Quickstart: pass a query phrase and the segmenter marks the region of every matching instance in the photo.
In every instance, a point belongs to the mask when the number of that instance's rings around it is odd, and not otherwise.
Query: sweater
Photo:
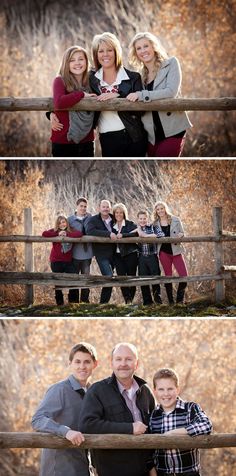
[[[70,249],[65,253],[62,250],[62,243],[60,242],[53,242],[51,251],[50,256],[50,262],[71,262],[72,260],[72,248]],[[59,236],[59,233],[53,229],[43,231],[42,236],[45,237],[55,237]],[[83,234],[79,231],[76,231],[72,232],[67,232],[67,236],[69,237],[76,238],[83,236]]]

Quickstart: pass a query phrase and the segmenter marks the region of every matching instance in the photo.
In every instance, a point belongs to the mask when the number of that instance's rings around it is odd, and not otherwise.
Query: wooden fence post
[[[214,252],[215,270],[216,274],[221,273],[224,262],[223,244],[222,241],[216,241],[214,245]],[[213,207],[213,221],[214,235],[219,239],[222,235],[223,224],[222,215],[222,207]],[[219,302],[225,299],[225,283],[224,279],[215,281],[215,302]]]
[[[28,272],[32,272],[33,270],[34,257],[33,256],[33,243],[31,242],[25,242],[25,271]],[[25,208],[24,211],[24,234],[27,235],[32,235],[33,233],[32,220],[32,209],[30,208]],[[28,305],[33,304],[34,298],[34,293],[33,284],[30,284],[25,286],[25,299],[26,305]]]

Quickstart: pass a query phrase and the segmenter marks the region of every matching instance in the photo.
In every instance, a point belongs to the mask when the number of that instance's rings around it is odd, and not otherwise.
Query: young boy
[[[71,349],[69,356],[69,364],[71,375],[66,379],[56,383],[49,388],[34,415],[32,419],[32,425],[34,430],[51,433],[65,438],[71,441],[77,448],[84,440],[84,436],[79,430],[79,420],[83,397],[87,389],[91,375],[97,364],[97,357],[96,350],[92,345],[85,342],[80,342]],[[66,474],[69,476],[90,476],[89,462],[85,449],[73,448],[59,450],[51,449],[43,449],[41,459],[40,476],[58,476]]]
[[[212,425],[208,417],[197,403],[183,401],[179,396],[179,382],[177,374],[174,370],[168,368],[158,369],[153,378],[154,392],[159,403],[156,408],[152,413],[149,424],[151,433],[158,433],[170,435],[185,435],[194,436],[211,433]],[[184,476],[200,476],[200,454],[199,449],[181,450],[177,449],[165,450],[161,449],[155,451],[155,466],[159,476],[173,475]],[[151,475],[154,476],[155,472],[152,470]]]
[[[138,270],[139,276],[161,275],[157,253],[157,244],[153,242],[154,243],[141,243],[139,246],[139,251]],[[137,215],[138,221],[138,226],[137,230],[140,237],[150,236],[161,237],[165,236],[160,228],[149,223],[148,224],[149,217],[148,212],[144,210],[140,210]],[[150,286],[141,286],[142,295],[143,299],[143,304],[148,305],[152,304],[154,298],[154,302],[158,304],[162,304],[160,288],[160,284],[153,284],[152,287],[153,299],[152,299],[151,291]]]

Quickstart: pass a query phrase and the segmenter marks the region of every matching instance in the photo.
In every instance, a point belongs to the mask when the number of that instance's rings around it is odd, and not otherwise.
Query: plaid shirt
[[[211,433],[212,427],[211,422],[199,405],[193,402],[186,402],[179,398],[177,398],[176,408],[172,412],[168,414],[164,412],[161,406],[157,406],[156,408],[152,413],[149,425],[151,433],[158,433],[162,434],[170,430],[184,427],[190,436],[194,436]],[[161,449],[155,451],[155,465],[157,470],[166,474],[196,472],[200,471],[200,454],[199,449],[183,450],[173,449],[165,450]]]
[[[139,251],[141,255],[148,256],[153,254],[157,254],[158,248],[156,243],[141,243],[139,246]],[[141,226],[141,230],[145,232],[147,235],[150,234],[156,234],[157,238],[164,237],[165,237],[165,235],[163,231],[162,231],[160,227],[152,224],[148,225],[146,225],[142,227]]]

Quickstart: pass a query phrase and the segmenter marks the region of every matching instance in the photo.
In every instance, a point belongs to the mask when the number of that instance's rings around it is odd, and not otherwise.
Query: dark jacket
[[[137,225],[132,221],[128,220],[125,220],[125,225],[121,228],[120,233],[121,233],[123,238],[130,237],[137,237],[138,233],[137,232],[133,233],[131,232],[136,229],[137,229]],[[138,245],[135,243],[120,243],[118,242],[120,253],[122,257],[127,255],[133,252],[138,251]],[[113,226],[112,231],[116,234],[118,234],[118,231],[114,229],[114,227]]]
[[[83,401],[79,428],[83,433],[102,434],[133,434],[133,417],[131,412],[128,408],[124,399],[119,390],[115,374],[94,384],[89,388]],[[129,450],[113,450],[93,450],[93,460],[99,476],[143,476],[152,466],[152,451],[135,449]],[[148,424],[152,412],[155,406],[154,396],[144,380],[134,375],[134,377],[139,386],[136,402],[141,413],[144,424]]]
[[[103,221],[100,213],[89,218],[89,219],[85,224],[85,231],[87,235],[103,237],[110,238],[110,233]],[[95,257],[99,257],[112,258],[115,252],[115,246],[111,241],[111,244],[103,243],[93,243],[93,252]],[[113,222],[111,222],[111,227],[112,229]],[[113,218],[111,214],[111,218]]]
[[[132,140],[136,142],[146,137],[146,133],[142,124],[141,119],[142,113],[134,111],[131,112],[127,111],[117,111],[119,116]],[[141,91],[143,88],[140,74],[129,70],[124,68],[126,72],[129,77],[129,80],[124,80],[119,84],[118,88],[119,98],[126,98],[128,94],[132,92]],[[100,85],[100,81],[95,75],[96,71],[90,71],[89,80],[91,90],[98,95],[102,94],[99,87]],[[95,113],[94,127],[96,127],[100,112]]]

